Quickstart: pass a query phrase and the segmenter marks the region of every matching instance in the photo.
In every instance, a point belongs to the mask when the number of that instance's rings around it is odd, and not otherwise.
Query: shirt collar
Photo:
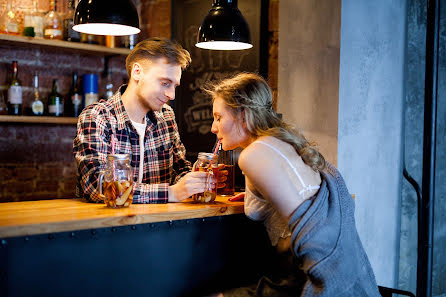
[[[126,91],[127,85],[123,84],[111,99],[113,103],[113,107],[115,111],[118,124],[118,129],[120,130],[124,129],[126,125],[131,125],[131,121],[121,99],[122,94]],[[149,111],[146,115],[146,122],[148,126],[151,124],[156,126],[158,121],[162,118],[162,112]]]

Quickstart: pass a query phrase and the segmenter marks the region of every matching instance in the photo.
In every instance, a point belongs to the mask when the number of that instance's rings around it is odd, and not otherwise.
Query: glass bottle
[[[62,96],[58,93],[57,86],[57,79],[53,79],[53,82],[52,91],[49,95],[48,100],[48,114],[51,116],[63,116],[64,107],[62,106],[64,105]]]
[[[104,99],[108,99],[115,94],[113,89],[114,87],[112,77],[112,71],[109,69],[106,80],[105,91]]]
[[[13,0],[7,0],[7,3],[6,8],[0,18],[0,33],[4,34],[19,35],[19,22],[17,18],[17,15],[15,7],[13,4]]]
[[[80,33],[72,29],[73,25],[74,14],[77,1],[73,0],[69,0],[68,3],[68,12],[64,20],[63,21],[63,39],[67,41],[75,42],[79,42],[80,40]]]
[[[40,100],[39,89],[39,80],[38,73],[36,72],[33,79],[33,84],[34,82],[33,89],[34,99],[32,103],[31,104],[31,114],[35,116],[38,116],[43,115],[44,111],[44,103]]]
[[[66,99],[67,111],[67,116],[76,117],[78,117],[81,112],[83,108],[82,99],[82,95],[78,87],[78,76],[77,72],[73,72],[72,77],[72,85],[71,85],[67,100]]]
[[[25,14],[24,19],[24,26],[23,35],[26,36],[30,36],[39,38],[43,38],[43,18],[42,14],[38,12],[37,7],[37,0],[33,0],[33,8],[29,13]]]
[[[0,115],[6,115],[8,114],[8,110],[7,105],[5,101],[3,91],[1,91],[0,94]]]
[[[62,23],[61,18],[57,11],[57,0],[51,0],[50,3],[50,11],[45,15],[44,22],[44,38],[49,39],[56,39],[63,40]]]
[[[214,201],[217,194],[217,190],[216,183],[218,176],[218,155],[214,155],[213,153],[208,153],[200,152],[198,155],[198,159],[196,163],[193,168],[193,171],[201,171],[209,173],[206,180],[205,189],[203,193],[194,194],[192,197],[194,201],[198,202],[202,202],[209,203]]]
[[[18,78],[18,62],[13,60],[12,65],[12,77],[11,81],[9,85],[8,94],[8,111],[10,115],[21,115],[22,113],[22,86],[20,81]]]
[[[99,179],[99,192],[103,197],[105,203],[108,207],[117,208],[127,207],[133,202],[133,170],[129,163],[130,158],[128,154],[112,154],[107,156],[107,161],[105,170],[100,172]]]

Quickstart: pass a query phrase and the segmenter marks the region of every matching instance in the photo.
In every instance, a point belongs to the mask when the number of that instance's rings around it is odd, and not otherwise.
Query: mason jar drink
[[[129,154],[113,154],[107,156],[107,161],[105,170],[100,173],[99,178],[99,191],[104,197],[104,202],[108,207],[119,208],[127,207],[133,202],[133,171],[129,163]]]
[[[211,153],[200,152],[198,155],[198,159],[196,165],[195,163],[193,171],[200,171],[208,173],[205,185],[205,189],[203,193],[194,194],[192,197],[194,201],[199,202],[209,203],[214,201],[216,197],[217,193],[218,166],[218,156]]]

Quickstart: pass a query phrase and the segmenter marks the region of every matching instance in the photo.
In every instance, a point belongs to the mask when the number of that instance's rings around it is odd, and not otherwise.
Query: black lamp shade
[[[78,4],[75,12],[73,29],[80,32],[89,34],[122,36],[123,35],[132,35],[140,32],[138,14],[136,8],[131,0],[81,0]]]
[[[249,27],[246,21],[237,7],[237,0],[214,0],[213,5],[209,12],[204,19],[199,29],[196,46],[201,48],[210,49],[229,50],[246,49],[252,47]]]

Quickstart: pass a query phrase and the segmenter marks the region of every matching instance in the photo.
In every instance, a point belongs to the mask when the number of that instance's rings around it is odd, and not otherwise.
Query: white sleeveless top
[[[285,238],[291,235],[287,220],[281,216],[271,204],[266,200],[257,196],[246,186],[245,192],[244,209],[246,216],[255,221],[263,221],[273,246],[277,245],[280,238]],[[310,198],[315,194],[320,187],[319,185],[306,185],[299,173],[288,158],[283,153],[273,146],[263,141],[258,140],[254,143],[260,143],[269,147],[282,157],[290,167],[300,182],[302,189],[297,194],[303,200]]]

